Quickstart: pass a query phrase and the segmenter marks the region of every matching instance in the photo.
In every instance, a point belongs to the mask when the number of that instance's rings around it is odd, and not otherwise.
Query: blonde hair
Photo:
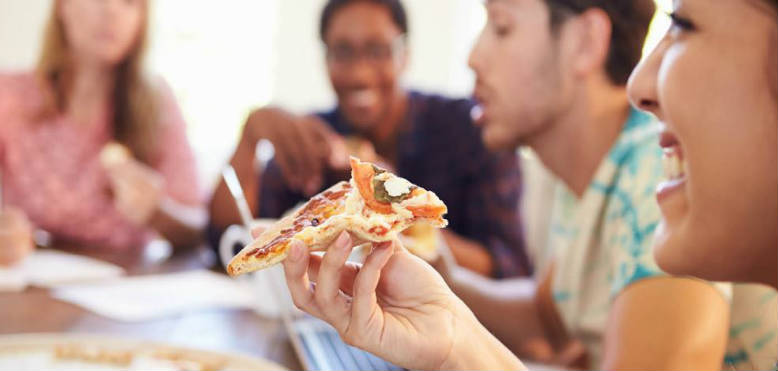
[[[126,145],[138,160],[148,163],[153,159],[156,148],[155,134],[157,130],[159,118],[158,95],[143,74],[143,58],[145,53],[149,14],[148,1],[144,1],[143,7],[144,18],[134,44],[127,55],[115,68],[115,82],[111,100],[113,104],[112,122],[113,136],[116,141]],[[72,57],[67,40],[63,23],[58,10],[60,1],[55,1],[45,30],[42,48],[36,72],[48,97],[40,113],[42,117],[51,116],[64,112],[67,108],[73,73]]]

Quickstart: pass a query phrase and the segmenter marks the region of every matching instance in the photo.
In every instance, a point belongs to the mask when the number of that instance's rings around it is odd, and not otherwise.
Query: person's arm
[[[268,209],[259,202],[268,201],[260,197],[260,188],[265,188],[271,180],[273,185],[269,191],[274,198],[283,193],[310,197],[322,188],[324,181],[330,153],[331,142],[337,137],[325,122],[314,116],[299,117],[279,108],[263,108],[252,112],[245,124],[238,146],[230,161],[238,177],[253,215],[259,215],[261,210]],[[224,181],[220,180],[210,203],[211,224],[218,229],[223,229],[232,224],[239,224],[241,220],[235,203]],[[267,169],[261,172],[256,165],[256,147],[258,142],[263,139],[270,141],[274,148],[274,156]],[[279,217],[286,209],[271,213],[273,217]],[[294,203],[288,206],[285,202],[282,206],[291,207]],[[273,210],[279,209],[274,206]]]
[[[657,277],[637,282],[626,288],[616,299],[610,311],[605,339],[602,369],[611,370],[716,370],[721,369],[728,337],[729,305],[719,292],[710,283],[688,278]]]
[[[516,354],[522,357],[537,359],[551,356],[548,349],[544,346],[547,342],[546,336],[535,301],[536,284],[532,279],[522,278],[495,280],[484,277],[468,270],[456,267],[451,273],[447,281],[456,295],[465,302],[482,324],[504,344]]]
[[[203,237],[202,232],[207,220],[206,212],[203,206],[199,205],[190,205],[182,204],[171,198],[164,198],[149,221],[149,225],[160,234],[176,248],[185,248],[194,246],[201,242]]]
[[[442,230],[442,236],[446,244],[450,249],[452,254],[459,265],[472,271],[484,276],[488,276],[492,274],[494,266],[492,258],[485,246],[478,242],[461,236],[449,230]]]

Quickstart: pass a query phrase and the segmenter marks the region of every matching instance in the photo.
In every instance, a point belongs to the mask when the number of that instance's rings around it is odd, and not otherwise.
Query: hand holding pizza
[[[323,257],[309,254],[307,247],[296,240],[292,245],[289,257],[283,262],[287,284],[297,307],[331,324],[348,344],[361,348],[397,365],[410,369],[524,369],[523,365],[479,323],[470,310],[453,294],[436,271],[421,259],[407,252],[398,241],[376,244],[363,265],[345,261],[353,248],[350,237],[344,232],[328,249]]]
[[[31,225],[24,212],[16,208],[8,207],[0,212],[0,266],[10,266],[20,261],[34,250],[33,238],[32,234],[33,230]]]
[[[438,274],[420,259],[407,252],[395,242],[377,244],[362,266],[345,262],[353,247],[349,235],[344,232],[329,248],[323,258],[308,254],[306,247],[299,244],[293,245],[289,257],[283,262],[288,285],[295,303],[299,308],[332,324],[347,343],[367,350],[391,362],[413,369],[435,369],[442,367],[454,345],[455,339],[467,335],[458,332],[455,324],[463,317],[471,316],[463,305],[448,288]],[[313,288],[308,280],[316,282]]]

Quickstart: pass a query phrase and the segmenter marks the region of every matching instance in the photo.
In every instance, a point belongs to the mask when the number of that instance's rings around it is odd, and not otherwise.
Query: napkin
[[[115,279],[108,282],[61,287],[52,292],[54,298],[80,306],[97,314],[116,320],[129,322],[144,321],[162,318],[197,310],[224,308],[253,309],[256,297],[249,286],[219,274],[204,270],[198,270],[178,273],[141,276]]]
[[[98,260],[82,256],[51,250],[37,250],[20,263],[8,268],[0,268],[0,291],[20,291],[29,285],[46,288],[89,281],[97,281],[115,278],[124,275],[124,270],[117,266]]]

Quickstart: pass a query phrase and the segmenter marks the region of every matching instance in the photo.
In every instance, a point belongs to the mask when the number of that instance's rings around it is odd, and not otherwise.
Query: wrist
[[[522,370],[526,369],[519,359],[498,340],[477,320],[475,315],[460,301],[462,309],[456,320],[456,330],[452,347],[449,355],[440,367],[439,370],[472,370],[479,369],[502,370]]]
[[[248,165],[252,167],[255,165],[257,141],[244,136],[240,141],[235,151],[230,159],[229,164],[238,171]]]
[[[456,316],[456,331],[451,349],[448,356],[438,369],[443,370],[467,370],[484,369],[483,354],[480,354],[481,345],[485,342],[485,336],[479,327],[474,317],[465,315]]]
[[[257,144],[261,138],[257,138],[253,135],[244,132],[239,141],[234,156],[241,155],[245,156],[249,155],[253,156],[256,150]]]

